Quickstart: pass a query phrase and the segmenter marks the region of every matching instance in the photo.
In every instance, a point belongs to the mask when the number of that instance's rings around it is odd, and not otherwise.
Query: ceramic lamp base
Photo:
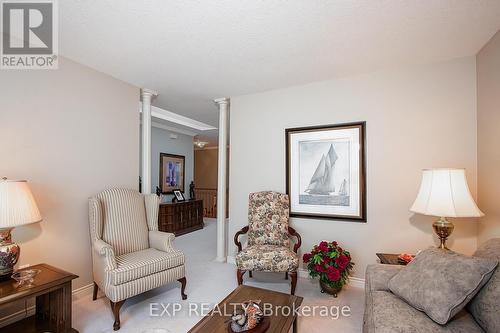
[[[0,280],[5,280],[10,279],[14,269],[14,265],[18,262],[20,251],[20,247],[16,244],[11,241],[11,232],[12,228],[7,229],[0,229]]]
[[[435,232],[438,236],[440,240],[440,244],[439,248],[449,250],[446,246],[446,241],[449,236],[450,236],[454,229],[454,225],[450,222],[444,217],[441,217],[439,220],[433,223],[433,228]]]

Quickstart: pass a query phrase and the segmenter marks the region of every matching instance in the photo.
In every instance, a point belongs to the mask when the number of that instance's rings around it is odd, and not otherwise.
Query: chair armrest
[[[249,228],[250,227],[246,226],[239,231],[235,234],[234,238],[234,242],[235,244],[238,248],[238,252],[242,251],[242,245],[238,239],[240,235],[246,234],[249,230]]]
[[[100,239],[95,239],[93,242],[93,248],[96,253],[101,257],[103,257],[108,270],[112,270],[117,268],[116,260],[114,250],[111,245],[107,244],[107,243]]]
[[[175,240],[175,235],[172,233],[163,232],[159,231],[149,231],[149,239],[150,247],[164,252],[174,252],[178,251],[174,248],[173,243],[174,238]]]
[[[366,291],[389,291],[388,284],[389,280],[402,270],[406,266],[400,265],[374,264],[367,266],[365,277],[365,287]]]
[[[288,232],[290,236],[295,237],[297,238],[297,242],[295,244],[293,249],[296,254],[301,245],[301,237],[299,233],[293,228],[289,226],[288,228]]]

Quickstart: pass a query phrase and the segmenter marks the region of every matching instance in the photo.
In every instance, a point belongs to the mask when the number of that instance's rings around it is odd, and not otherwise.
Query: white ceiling
[[[500,0],[494,0],[287,0],[156,0],[152,1],[126,0],[59,1],[60,33],[60,54],[135,85],[152,89],[160,93],[154,104],[165,109],[217,126],[217,110],[211,100],[217,97],[226,97],[257,92],[406,64],[426,63],[475,54],[500,27]]]

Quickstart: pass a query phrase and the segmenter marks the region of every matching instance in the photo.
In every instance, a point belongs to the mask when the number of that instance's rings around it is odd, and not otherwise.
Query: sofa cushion
[[[478,333],[483,331],[474,320],[471,315],[464,310],[458,313],[454,319],[445,325],[441,325],[437,324],[427,317],[424,313],[417,310],[409,305],[389,291],[373,291],[370,296],[371,300],[365,313],[363,333],[416,333],[420,332],[433,333]]]
[[[374,264],[367,266],[365,277],[365,288],[366,292],[371,291],[389,291],[388,283],[392,277],[394,277],[405,266],[400,265]]]
[[[498,266],[495,272],[487,283],[472,300],[468,305],[469,310],[480,325],[486,332],[500,332],[500,317],[499,313],[500,305],[500,270]],[[500,260],[500,238],[496,238],[488,241],[479,248],[473,256]]]
[[[185,258],[183,253],[178,251],[166,252],[161,251],[151,248],[144,250],[121,255],[116,257],[117,268],[108,272],[109,274],[111,284],[115,286],[157,273],[183,265],[185,262]]]
[[[431,248],[422,252],[410,263],[389,281],[389,289],[417,309],[425,312],[431,319],[440,324],[445,324],[466,305],[489,279],[499,263],[495,260],[465,256],[454,252],[435,248]]]
[[[249,246],[245,249],[239,252],[235,258],[238,269],[245,270],[250,270],[272,272],[294,272],[298,269],[299,262],[297,254],[290,250],[290,248],[271,245],[256,245],[252,246]]]

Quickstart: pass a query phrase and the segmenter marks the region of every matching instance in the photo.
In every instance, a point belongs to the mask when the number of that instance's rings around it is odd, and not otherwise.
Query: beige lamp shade
[[[36,222],[40,222],[42,218],[32,193],[26,181],[12,181],[5,179],[0,179],[0,229],[8,228],[12,228],[17,226]]]
[[[417,197],[410,210],[412,212],[440,217],[479,217],[484,215],[477,206],[471,194],[468,186],[464,169],[429,169],[423,171],[421,185]]]

